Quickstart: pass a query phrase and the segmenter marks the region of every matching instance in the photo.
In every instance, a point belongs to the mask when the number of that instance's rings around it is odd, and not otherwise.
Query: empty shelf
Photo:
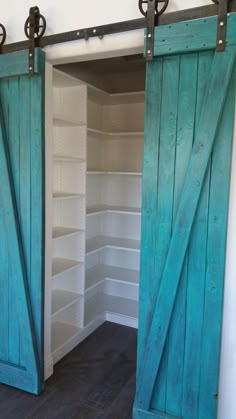
[[[113,237],[97,236],[97,237],[90,239],[87,240],[86,245],[86,252],[87,254],[95,252],[103,248],[107,247],[111,247],[130,250],[135,251],[140,251],[140,241],[137,240],[125,239]]]
[[[81,230],[73,228],[57,226],[53,228],[52,235],[53,239],[56,239],[67,236],[75,235],[81,232]]]
[[[87,171],[87,174],[90,175],[116,175],[137,176],[142,176],[142,172],[137,172],[119,171]]]
[[[64,345],[65,344],[71,339],[80,333],[81,329],[78,328],[70,324],[59,322],[58,323],[57,321],[52,323],[52,352],[54,352]]]
[[[76,163],[81,163],[85,162],[85,160],[78,157],[69,156],[55,155],[54,156],[54,160],[56,161],[60,161]]]
[[[68,118],[63,115],[59,115],[55,114],[53,118],[53,122],[55,126],[85,126],[87,125],[83,122],[74,120]]]
[[[96,265],[96,266],[86,271],[86,289],[91,288],[101,282],[105,279],[109,279],[121,282],[131,283],[135,285],[139,285],[139,271],[135,270],[106,265]]]
[[[77,302],[81,297],[79,294],[63,290],[53,290],[52,295],[52,315],[58,314],[60,312],[71,305]]]
[[[70,199],[75,199],[80,198],[86,196],[82,194],[69,193],[67,192],[55,192],[53,193],[53,197],[55,200]]]
[[[105,312],[113,313],[124,316],[133,318],[134,319],[138,319],[138,302],[133,300],[128,299],[119,297],[116,297],[102,293],[98,293],[93,296],[86,301],[85,308],[85,324],[86,326],[94,320]]]
[[[88,133],[91,133],[104,136],[115,137],[135,137],[139,136],[143,137],[144,136],[144,132],[137,132],[133,131],[125,132],[109,132],[97,129],[92,128],[88,128]]]
[[[81,262],[77,261],[68,259],[59,258],[55,258],[53,259],[52,268],[52,275],[55,276],[79,266]]]
[[[141,208],[124,207],[120,206],[92,206],[94,207],[87,208],[87,216],[99,214],[106,212],[120,213],[129,214],[133,214],[137,215],[141,214]]]

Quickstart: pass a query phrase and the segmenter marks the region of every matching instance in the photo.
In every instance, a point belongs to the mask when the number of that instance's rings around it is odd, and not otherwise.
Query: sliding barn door
[[[0,56],[0,217],[0,366],[0,382],[36,394],[41,391],[43,382],[43,340],[44,250],[44,67],[45,57],[42,51],[36,49],[35,60],[36,73],[32,78],[28,76],[29,66],[28,51],[20,51]]]
[[[232,14],[228,19],[227,44],[225,52],[215,52],[217,28],[217,17],[178,23],[155,29],[155,58],[147,66],[143,190],[141,278],[138,349],[137,390],[134,411],[134,419],[216,419],[221,335],[227,225],[235,100],[236,15]]]

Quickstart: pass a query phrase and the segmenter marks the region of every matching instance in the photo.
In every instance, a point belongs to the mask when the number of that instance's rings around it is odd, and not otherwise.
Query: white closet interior
[[[47,65],[46,102],[46,263],[45,350],[45,379],[52,373],[52,366],[106,320],[134,327],[138,325],[139,270],[140,252],[141,206],[143,140],[144,92],[137,92],[118,94],[109,94],[55,69]]]

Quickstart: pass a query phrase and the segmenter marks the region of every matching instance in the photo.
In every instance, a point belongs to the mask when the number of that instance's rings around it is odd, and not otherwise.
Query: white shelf
[[[82,330],[70,324],[56,321],[52,323],[52,353],[56,352],[57,350],[63,346],[68,343],[68,341],[77,336],[81,331]]]
[[[136,137],[140,136],[142,137],[144,136],[144,132],[134,132],[136,131],[130,132],[107,132],[105,131],[92,128],[88,128],[88,133],[90,133],[104,136],[111,137]]]
[[[86,125],[86,123],[84,122],[73,120],[71,118],[71,120],[63,115],[57,115],[55,114],[53,118],[53,122],[54,126],[76,126],[85,127]]]
[[[52,264],[52,276],[54,277],[72,269],[76,268],[76,267],[80,266],[81,263],[78,261],[68,259],[58,258],[54,258]]]
[[[136,240],[119,238],[113,237],[97,236],[97,237],[90,239],[87,240],[86,245],[86,255],[91,254],[102,249],[106,247],[110,247],[120,249],[124,249],[130,251],[134,251],[139,252],[140,250],[140,241]]]
[[[86,196],[83,194],[79,194],[64,192],[54,192],[53,195],[53,199],[56,200],[74,199],[82,198]]]
[[[133,300],[128,299],[119,297],[116,297],[102,293],[98,293],[93,296],[86,301],[85,308],[85,326],[89,325],[93,321],[99,316],[100,316],[105,312],[107,312],[127,317],[135,319],[139,318],[138,317],[138,302]]]
[[[78,157],[68,156],[58,155],[54,155],[54,161],[68,162],[71,163],[84,163],[85,161],[85,160]]]
[[[137,285],[139,284],[139,271],[128,269],[113,266],[105,265],[97,265],[92,268],[87,270],[86,275],[86,290],[87,290],[95,286],[101,282],[106,279]]]
[[[53,290],[52,295],[52,316],[53,316],[79,301],[81,299],[81,295],[76,293],[63,290]]]
[[[91,175],[111,175],[134,176],[142,176],[142,172],[136,172],[118,171],[90,171],[90,170],[86,172],[88,173],[86,174]]]
[[[99,214],[108,212],[112,213],[129,214],[140,215],[141,213],[141,208],[136,208],[117,206],[104,206],[100,205],[102,206],[95,206],[88,208],[87,209],[87,216],[91,216]]]
[[[83,231],[78,229],[73,228],[57,226],[58,227],[53,227],[52,236],[53,239],[58,239],[63,237],[75,235]]]

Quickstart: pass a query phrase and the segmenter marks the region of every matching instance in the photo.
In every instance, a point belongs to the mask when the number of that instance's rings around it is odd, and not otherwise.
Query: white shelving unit
[[[137,328],[138,313],[141,205],[143,132],[144,92],[111,95],[83,83],[76,79],[48,66],[47,104],[46,121],[47,152],[46,169],[47,182],[46,189],[46,298],[45,321],[45,379],[52,373],[54,364],[84,339],[106,320]],[[49,90],[50,82],[53,87]]]

